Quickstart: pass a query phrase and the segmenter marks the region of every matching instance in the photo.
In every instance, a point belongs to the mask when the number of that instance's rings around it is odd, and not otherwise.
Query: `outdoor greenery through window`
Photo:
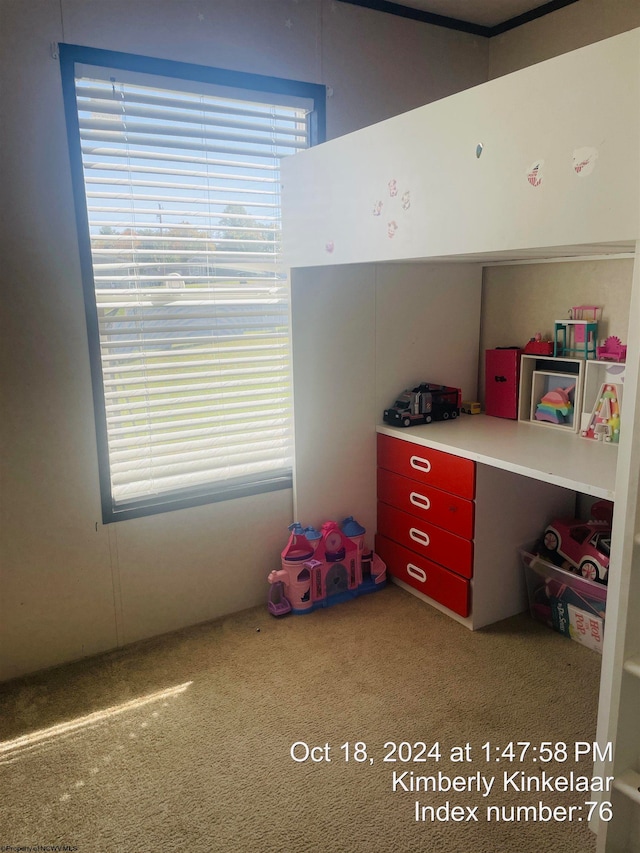
[[[89,334],[100,461],[103,516],[106,521],[212,500],[290,486],[292,465],[292,408],[289,320],[289,284],[281,260],[280,159],[308,147],[321,127],[323,87],[61,45],[61,60],[77,212]]]

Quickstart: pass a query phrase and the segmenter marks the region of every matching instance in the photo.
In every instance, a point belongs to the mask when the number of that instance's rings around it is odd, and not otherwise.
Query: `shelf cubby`
[[[575,433],[579,427],[582,408],[582,394],[585,365],[585,359],[552,357],[524,354],[521,359],[519,394],[519,421],[536,425]],[[543,395],[555,388],[567,389],[574,386],[571,392],[572,411],[565,422],[556,423],[536,419],[535,413]]]

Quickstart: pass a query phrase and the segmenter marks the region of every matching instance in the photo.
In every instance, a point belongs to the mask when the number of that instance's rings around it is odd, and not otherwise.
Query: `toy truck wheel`
[[[456,418],[458,413],[456,412],[458,411],[454,410],[451,413],[451,418],[454,419]]]
[[[550,551],[557,551],[559,543],[559,538],[555,531],[551,530],[547,530],[544,535],[543,543],[545,548]]]
[[[450,419],[449,418],[449,412],[444,411],[442,415],[443,419],[444,420]]]
[[[405,427],[409,427],[411,423],[411,421],[409,417],[406,417],[402,419],[402,426]]]
[[[595,562],[588,560],[584,560],[580,567],[580,570],[582,577],[595,581],[599,580],[599,572],[598,567]]]
[[[432,419],[431,415],[427,415],[426,417],[425,415],[425,423],[429,423],[433,420]]]

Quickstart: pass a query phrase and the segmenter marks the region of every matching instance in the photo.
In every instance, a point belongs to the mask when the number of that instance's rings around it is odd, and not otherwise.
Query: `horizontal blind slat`
[[[291,466],[281,462],[280,466],[274,467],[279,460],[270,460],[251,464],[229,464],[224,470],[197,472],[184,472],[177,476],[156,477],[152,479],[140,479],[129,485],[113,484],[113,495],[116,505],[131,503],[142,494],[146,496],[169,495],[176,491],[210,485],[246,482],[250,483],[271,480],[291,480]]]
[[[191,97],[180,97],[165,94],[161,95],[139,89],[135,90],[127,88],[126,99],[128,103],[155,106],[173,107],[181,109],[189,108],[199,112],[209,111],[233,115],[241,115],[267,119],[278,118],[303,120],[309,110],[303,107],[288,107],[279,106],[265,108],[265,105],[251,104],[244,102],[246,106],[239,106],[239,101],[232,102],[221,99],[209,100],[203,97],[197,98]],[[78,88],[78,97],[83,100],[88,99],[102,100],[106,103],[113,102],[115,97],[119,104],[123,99],[116,95],[116,91],[111,84],[93,85],[81,82]]]
[[[154,411],[166,421],[168,417],[167,412],[177,406],[193,403],[197,404],[206,403],[203,407],[203,411],[217,410],[211,408],[211,404],[215,402],[217,409],[226,406],[229,410],[236,409],[248,410],[251,406],[258,407],[263,399],[271,400],[278,397],[277,389],[262,386],[257,382],[250,399],[244,400],[234,403],[230,399],[222,397],[212,400],[211,396],[195,395],[185,392],[179,395],[170,396],[162,400],[156,400],[148,399],[142,402],[112,402],[107,408],[107,415],[118,412],[139,413],[146,417],[152,417]],[[197,413],[198,409],[197,406],[191,408],[191,413]],[[283,397],[287,387],[283,387],[280,392]]]
[[[123,221],[103,219],[91,219],[91,224],[93,227],[100,226],[105,226],[129,228],[141,228],[148,227],[148,224],[127,220]],[[192,223],[159,223],[153,227],[160,230],[164,229],[179,230],[193,230],[194,227]],[[279,228],[274,227],[273,225],[264,227],[254,227],[247,225],[242,225],[241,229],[243,232],[279,234]],[[236,226],[222,226],[216,223],[215,228],[216,231],[237,231],[240,229]],[[143,239],[145,234],[134,234],[129,235]],[[158,216],[157,211],[152,215]]]
[[[134,352],[140,355],[152,348],[161,348],[167,345],[167,338],[148,338],[143,341],[137,340],[128,340],[116,341],[110,344],[110,348],[115,350],[119,347],[129,352]],[[207,343],[211,341],[211,336],[192,335],[188,337],[180,336],[177,332],[171,340],[171,344],[176,347],[181,346],[187,346],[196,343]],[[240,337],[241,327],[227,327],[224,332],[220,331],[219,340],[227,335],[236,340]],[[106,345],[102,341],[100,346],[104,349]]]
[[[144,465],[151,458],[154,465],[161,465],[178,460],[206,460],[211,463],[212,451],[225,451],[234,446],[227,436],[223,434],[215,438],[211,437],[207,440],[186,440],[167,442],[144,442],[135,446],[122,447],[114,448],[113,461],[124,469],[131,463],[132,467]],[[247,449],[252,452],[260,452],[275,446],[280,450],[290,444],[290,435],[285,427],[266,429],[263,434],[249,433],[238,437],[235,447],[240,452]]]
[[[156,412],[141,409],[137,414],[124,410],[128,413],[119,415],[112,414],[107,418],[110,429],[108,434],[116,436],[132,435],[140,435],[149,430],[159,433],[165,430],[173,430],[184,427],[212,424],[224,424],[229,433],[246,430],[246,418],[239,406],[232,406],[228,404],[221,406],[213,402],[195,407],[184,407],[184,401],[180,401],[183,408],[172,407],[172,420],[167,421],[166,408]],[[268,418],[289,417],[291,410],[289,399],[283,394],[281,400],[268,399],[259,409],[260,417]],[[254,412],[259,410],[254,404]]]
[[[193,399],[194,392],[207,392],[207,396],[220,388],[231,387],[241,392],[249,386],[264,384],[271,386],[281,380],[273,368],[261,372],[248,370],[240,371],[234,371],[232,378],[207,382],[185,382],[176,377],[164,378],[163,387],[159,388],[148,382],[140,389],[131,379],[127,386],[122,386],[115,391],[106,390],[105,395],[108,411],[112,400],[117,402],[117,406],[137,405],[135,401],[143,398],[145,406],[165,406],[166,395],[190,394]],[[281,368],[281,373],[287,372],[289,366],[285,365]],[[127,402],[122,402],[125,397]]]
[[[256,465],[260,468],[263,463],[273,464],[274,456],[280,466],[286,462],[286,454],[283,448],[279,447],[262,450],[248,450],[244,448],[235,453],[229,452],[218,455],[217,464],[213,464],[205,459],[191,460],[182,460],[172,463],[168,461],[164,463],[159,462],[149,465],[144,464],[145,460],[139,460],[135,466],[129,462],[125,471],[113,471],[113,485],[134,483],[141,475],[148,478],[163,478],[180,477],[188,473],[206,473],[211,476],[232,466],[245,470],[251,466]]]
[[[110,144],[118,143],[129,146],[141,146],[160,147],[170,149],[184,149],[202,152],[204,146],[200,136],[191,137],[188,133],[172,134],[168,130],[164,135],[147,133],[110,130],[80,129],[81,139],[88,142]],[[277,156],[305,149],[305,144],[294,140],[278,141],[277,146],[272,140],[260,140],[237,134],[203,134],[204,138],[216,143],[210,146],[218,153],[232,153],[273,160]],[[273,150],[274,146],[283,150],[277,155]],[[233,148],[228,143],[237,143]]]
[[[201,199],[194,195],[186,196],[180,196],[157,193],[155,194],[117,191],[109,192],[96,191],[87,193],[87,198],[120,201],[125,200],[131,202],[163,202],[211,205],[228,205],[230,200],[211,197],[210,193],[215,189],[205,185],[199,186],[194,185],[190,188],[202,195]],[[246,205],[252,208],[265,208],[269,209],[278,208],[278,204],[273,201],[256,201],[249,198],[249,193],[245,190],[236,190],[221,188],[217,188],[218,192],[228,192],[235,195],[242,195]],[[258,193],[272,199],[277,198],[275,190],[271,192],[264,190],[251,190],[251,196]],[[110,210],[120,210],[114,206],[107,206],[103,208],[94,205],[89,208],[93,211]],[[167,210],[163,208],[163,215],[171,215]],[[187,213],[181,210],[176,212],[176,215]],[[175,188],[175,185],[167,185],[168,188]],[[163,189],[163,184],[158,186]]]
[[[189,166],[206,165],[209,169],[213,166],[220,166],[245,170],[279,173],[279,161],[265,162],[248,162],[237,160],[219,159],[208,154],[194,155],[180,155],[163,150],[162,152],[145,150],[137,152],[126,148],[98,148],[86,145],[82,147],[84,169],[98,168],[107,169],[107,164],[94,164],[86,158],[91,156],[112,157],[118,159],[127,159],[125,164],[114,164],[114,169],[118,168],[134,174],[149,171],[159,172],[156,167],[138,165],[137,161],[142,159],[146,162],[157,161],[176,163],[183,163]],[[166,174],[177,174],[183,172],[167,170]],[[279,180],[275,174],[273,178],[265,178],[265,180]],[[165,174],[164,168],[159,173]],[[237,174],[229,177],[237,178]],[[214,153],[221,153],[219,149]]]
[[[252,136],[256,131],[259,136],[264,136],[268,130],[272,135],[305,137],[304,127],[291,127],[297,123],[295,116],[282,116],[278,118],[266,116],[260,121],[248,121],[233,117],[230,113],[221,112],[214,115],[202,110],[191,112],[180,109],[166,110],[150,107],[126,105],[124,109],[121,104],[104,101],[99,103],[91,100],[79,99],[78,103],[79,109],[86,112],[93,117],[80,116],[80,124],[81,128],[107,129],[117,123],[125,124],[132,129],[140,128],[144,131],[156,132],[157,128],[175,127],[179,131],[188,130],[188,126],[195,125],[201,128],[208,127],[237,129],[247,136]],[[97,114],[108,118],[94,118]],[[140,118],[151,121],[135,121]]]
[[[253,221],[255,217],[249,214],[236,214],[232,215],[224,211],[214,211],[194,209],[162,209],[163,220],[169,217],[202,217],[214,222],[220,219],[234,218],[238,222],[228,227],[238,230],[242,228],[242,223]],[[133,205],[123,206],[110,206],[88,205],[89,213],[101,213],[126,214],[140,216],[148,215],[154,217],[159,217],[158,208],[138,207]],[[279,217],[261,214],[261,220],[271,223],[275,221],[279,221]],[[246,207],[275,207],[272,205],[254,205],[248,202]],[[165,223],[168,228],[173,227],[173,223]],[[206,207],[207,203],[205,199],[203,203]]]
[[[190,183],[186,182],[146,180],[141,178],[134,179],[128,178],[101,177],[94,175],[88,175],[85,182],[87,187],[107,185],[115,187],[124,186],[130,188],[136,187],[167,190],[172,189],[181,190],[189,190],[226,193],[241,195],[266,195],[271,196],[277,193],[278,189],[275,185],[274,179],[242,176],[242,183],[250,181],[269,186],[268,189],[254,187],[250,189],[223,185],[211,184],[210,181],[226,177],[205,172],[197,173],[193,175],[205,179],[206,183]],[[97,197],[102,194],[95,191],[87,191],[87,198]],[[174,175],[178,174],[188,177],[192,175],[178,171],[170,173]],[[237,181],[237,176],[225,176]],[[109,166],[110,171],[115,166]]]
[[[115,367],[104,365],[103,372],[106,382],[112,381],[116,382],[120,381],[117,377],[123,378],[135,373],[151,376],[156,372],[163,372],[171,370],[178,371],[188,368],[193,371],[197,370],[199,375],[208,375],[200,372],[210,369],[220,369],[220,361],[213,359],[204,359],[196,361],[182,361],[177,358],[175,362],[150,362],[143,364],[126,364]],[[258,355],[254,353],[250,355],[239,354],[233,357],[233,364],[239,366],[247,364],[266,364],[279,362],[288,356],[288,348],[284,340],[280,347],[273,347],[269,355]],[[108,376],[115,376],[115,380],[109,380]]]
[[[246,424],[244,429],[227,430],[223,421],[195,429],[191,423],[190,428],[176,429],[172,431],[149,433],[141,437],[139,433],[127,436],[122,433],[120,438],[114,436],[111,442],[115,457],[124,458],[121,454],[133,447],[136,454],[140,454],[142,445],[159,447],[165,449],[180,446],[211,448],[216,438],[229,445],[236,442],[246,443],[256,441],[264,437],[268,439],[274,436],[290,435],[290,429],[286,416],[274,417],[267,420],[261,419],[259,433],[255,431],[255,424],[251,424],[251,432],[247,431]]]

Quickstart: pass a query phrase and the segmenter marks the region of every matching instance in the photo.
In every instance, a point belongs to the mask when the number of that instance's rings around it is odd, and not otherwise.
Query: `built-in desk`
[[[576,492],[613,501],[618,448],[549,428],[481,415],[463,415],[459,419],[403,429],[384,425],[377,428],[377,433],[416,448],[417,469],[398,469],[389,473],[407,484],[415,506],[403,507],[396,479],[392,497],[387,485],[379,495],[379,527],[376,547],[380,551],[395,582],[474,630],[527,609],[527,602],[523,568],[519,556],[519,547],[537,538],[552,518],[575,515]],[[466,559],[457,566],[454,559],[444,566],[448,573],[440,577],[441,560],[435,555],[432,566],[423,561],[430,556],[431,543],[436,546],[435,528],[429,527],[431,510],[422,511],[422,505],[436,503],[421,498],[420,484],[429,485],[429,476],[429,450],[450,455],[453,469],[457,457],[475,462],[474,522],[470,536],[473,556],[471,572]],[[456,605],[451,604],[451,589],[458,583],[458,574],[468,586],[468,616],[457,592]],[[394,469],[386,452],[378,466]],[[432,596],[422,592],[437,578]],[[385,471],[378,481],[387,483],[390,475]],[[422,526],[413,519],[421,516]],[[436,528],[443,523],[435,519]]]
[[[380,425],[377,432],[420,445],[445,451],[490,466],[519,474],[599,498],[614,500],[617,447],[581,438],[574,433],[566,433],[543,426],[481,415],[463,415],[455,421],[441,422],[405,429]]]

